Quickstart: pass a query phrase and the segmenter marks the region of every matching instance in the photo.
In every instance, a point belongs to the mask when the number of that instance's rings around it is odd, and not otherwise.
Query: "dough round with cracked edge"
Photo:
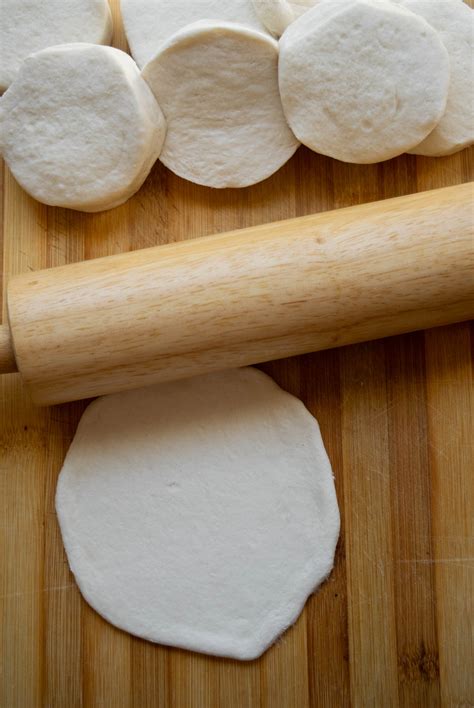
[[[265,26],[261,21],[254,9],[252,0],[120,0],[122,17],[125,31],[131,52],[137,63],[142,68],[154,57],[162,44],[178,31],[190,24],[202,20],[215,20],[235,22],[265,32]]]
[[[381,0],[336,0],[318,4],[290,25],[280,41],[280,88],[283,106],[290,126],[298,139],[313,150],[346,162],[373,163],[391,158],[413,148],[431,132],[444,114],[449,86],[449,57],[437,33],[424,19],[397,5]]]
[[[438,33],[449,54],[451,73],[450,85],[445,113],[438,124],[423,142],[409,152],[415,154],[429,156],[440,156],[449,155],[470,146],[474,143],[474,11],[461,0],[406,0],[401,4],[406,8],[422,16]]]
[[[269,32],[278,37],[281,36],[288,26],[294,21],[295,17],[291,4],[286,0],[252,0],[257,14]]]
[[[22,61],[29,55],[48,47],[59,44],[80,42],[108,44],[112,36],[112,17],[107,0],[26,0],[1,0],[0,43],[0,93],[6,90],[17,75]]]
[[[201,185],[219,188],[248,186],[264,180],[278,170],[295,152],[299,144],[287,124],[282,108],[278,84],[278,43],[268,35],[233,23],[202,21],[189,26],[174,35],[143,70],[142,75],[149,84],[164,113],[168,127],[166,139],[160,159],[169,168],[179,176]]]
[[[133,634],[155,642],[245,660],[259,656],[298,617],[308,597],[331,571],[339,532],[339,515],[332,473],[316,421],[301,402],[278,387],[269,377],[255,369],[239,369],[104,397],[89,405],[81,421],[58,480],[56,507],[68,560],[82,593],[91,606],[113,624]]]
[[[23,63],[17,78],[0,100],[0,144],[5,159],[18,182],[33,197],[46,204],[93,212],[112,208],[124,202],[139,189],[160,153],[165,134],[165,121],[160,109],[134,61],[125,53],[113,48],[89,44],[71,44],[49,48],[32,55]]]

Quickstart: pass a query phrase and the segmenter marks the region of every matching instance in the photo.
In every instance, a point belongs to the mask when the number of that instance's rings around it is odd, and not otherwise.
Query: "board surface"
[[[306,708],[463,707],[474,706],[473,640],[474,588],[474,504],[472,422],[472,325],[463,324],[263,365],[281,386],[301,398],[318,419],[334,469],[343,525],[335,570],[320,592],[311,598],[297,624],[260,660],[246,664],[155,646],[118,631],[95,614],[81,598],[67,566],[54,509],[55,482],[85,403],[34,410],[17,375],[0,377],[0,704],[1,708],[75,707],[136,708]],[[2,201],[3,247],[0,251],[4,291],[9,275],[81,260],[468,181],[474,179],[474,150],[439,160],[406,156],[376,166],[351,166],[318,156],[302,148],[284,169],[263,184],[244,190],[212,191],[184,182],[158,164],[134,200],[108,213],[91,215],[44,207],[25,195],[4,167]],[[115,7],[117,46],[125,48]]]

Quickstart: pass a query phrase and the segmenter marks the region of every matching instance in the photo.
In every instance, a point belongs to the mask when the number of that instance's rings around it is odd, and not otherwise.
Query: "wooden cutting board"
[[[0,702],[2,708],[101,706],[107,708],[297,708],[460,707],[474,706],[474,652],[472,626],[474,587],[474,506],[471,348],[474,340],[468,323],[459,325],[264,365],[279,384],[301,398],[319,420],[334,469],[343,524],[334,573],[318,594],[311,598],[297,624],[259,661],[243,664],[155,646],[114,629],[91,610],[81,598],[67,566],[54,509],[55,482],[85,403],[38,410],[33,409],[17,375],[0,379],[0,583],[2,664]],[[286,167],[265,183],[240,191],[212,191],[184,182],[158,164],[137,197],[121,208],[93,216],[46,207],[25,196],[5,167],[3,175],[3,291],[10,274],[27,271],[463,182],[474,179],[474,150],[439,160],[405,156],[377,166],[345,165],[301,149]],[[125,47],[122,33],[116,32],[116,45]]]

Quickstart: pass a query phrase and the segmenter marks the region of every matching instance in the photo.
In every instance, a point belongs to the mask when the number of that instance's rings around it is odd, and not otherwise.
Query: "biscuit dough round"
[[[248,186],[264,180],[279,169],[293,154],[299,145],[287,124],[282,108],[278,85],[278,43],[268,35],[233,23],[202,21],[189,26],[172,37],[142,72],[162,109],[168,125],[167,135],[160,160],[179,176],[202,185],[219,188]]]
[[[474,11],[461,0],[405,0],[402,4],[406,8],[422,16],[438,33],[449,54],[451,72],[450,85],[445,113],[438,124],[423,142],[409,152],[415,154],[429,156],[440,156],[449,155],[470,146],[474,143]]]
[[[87,602],[113,625],[151,641],[196,651],[246,660],[259,656],[299,615],[307,598],[332,570],[340,523],[332,473],[316,421],[301,402],[278,387],[268,376],[254,369],[239,369],[104,397],[91,404],[84,414],[58,480],[56,508],[70,567]]]
[[[300,141],[315,151],[346,162],[373,163],[391,158],[416,146],[434,129],[444,113],[448,94],[450,70],[448,54],[437,33],[424,19],[397,5],[381,0],[334,0],[330,2],[321,2],[290,25],[280,41],[280,91],[285,114],[293,131]]]
[[[138,65],[142,68],[155,56],[162,44],[178,31],[188,25],[201,20],[217,20],[235,22],[265,32],[265,26],[255,11],[252,0],[120,0],[122,17],[125,31],[131,52]]]
[[[108,44],[112,36],[112,17],[107,0],[1,0],[0,9],[0,93],[6,90],[17,75],[22,61],[29,55],[48,47],[60,44],[81,42],[103,44]]]
[[[295,17],[291,4],[286,0],[252,0],[254,5],[255,10],[258,16],[263,23],[267,30],[277,37],[280,37],[289,25],[294,21]]]
[[[17,78],[0,100],[0,145],[5,159],[18,182],[33,197],[46,204],[93,212],[112,208],[124,202],[139,189],[160,153],[165,134],[165,123],[161,110],[133,60],[125,53],[113,48],[89,44],[69,44],[50,48],[32,55],[23,63]]]

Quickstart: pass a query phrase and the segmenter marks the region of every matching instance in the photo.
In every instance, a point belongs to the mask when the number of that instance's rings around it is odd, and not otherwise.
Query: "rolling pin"
[[[474,315],[473,187],[472,183],[231,232],[21,275],[10,279],[7,294],[8,323],[0,327],[0,373],[20,371],[35,403],[45,405],[95,396],[155,383],[368,340],[469,319]]]

